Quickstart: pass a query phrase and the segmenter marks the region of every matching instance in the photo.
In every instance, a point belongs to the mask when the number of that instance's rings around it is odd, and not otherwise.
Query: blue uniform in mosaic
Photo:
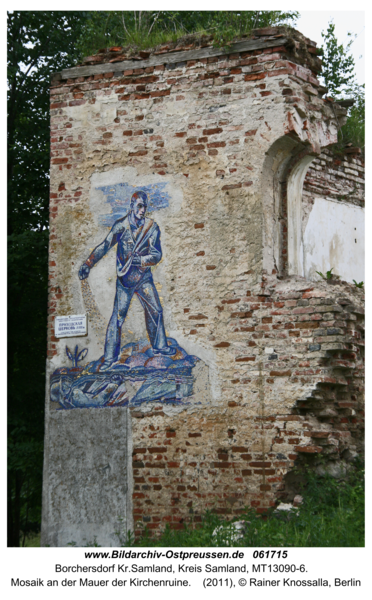
[[[110,364],[118,360],[120,352],[121,330],[134,294],[136,294],[144,310],[146,326],[149,338],[154,351],[160,354],[172,354],[172,350],[167,344],[163,318],[163,312],[159,297],[152,276],[151,267],[159,263],[162,257],[162,252],[160,238],[160,230],[157,224],[150,218],[137,219],[132,209],[128,215],[116,221],[105,240],[95,248],[79,271],[79,277],[83,279],[88,276],[90,270],[113,246],[117,245],[117,253],[116,266],[117,276],[116,293],[112,315],[107,329],[105,345],[105,363]]]

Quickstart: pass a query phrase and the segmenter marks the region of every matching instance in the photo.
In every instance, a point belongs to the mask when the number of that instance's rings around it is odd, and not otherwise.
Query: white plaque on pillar
[[[55,317],[55,336],[59,338],[66,337],[70,337],[83,336],[87,334],[87,320],[86,315],[71,315],[67,316]]]

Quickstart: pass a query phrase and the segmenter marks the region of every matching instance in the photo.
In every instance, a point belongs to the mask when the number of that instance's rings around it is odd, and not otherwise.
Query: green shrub
[[[252,509],[248,509],[239,519],[247,522],[245,535],[238,541],[233,540],[231,522],[224,521],[211,512],[206,512],[199,527],[192,523],[186,524],[183,530],[172,530],[168,524],[161,536],[157,538],[152,536],[148,529],[139,540],[129,540],[129,545],[146,547],[150,546],[169,547],[213,547],[218,546],[271,547],[359,547],[364,546],[364,469],[359,465],[340,482],[329,475],[317,475],[309,469],[303,472],[303,502],[299,509],[290,513],[276,512],[271,508],[265,516],[259,515]],[[212,535],[216,528],[223,526],[217,535]]]

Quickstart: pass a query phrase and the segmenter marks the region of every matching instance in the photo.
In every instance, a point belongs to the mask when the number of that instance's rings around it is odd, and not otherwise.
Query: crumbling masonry
[[[96,538],[100,545],[118,546],[117,531],[123,526],[139,535],[145,526],[158,532],[167,524],[178,529],[191,519],[197,524],[206,508],[232,518],[249,506],[261,512],[292,493],[285,478],[299,462],[322,455],[333,469],[348,465],[363,450],[364,292],[352,282],[363,280],[364,167],[355,149],[341,157],[331,153],[338,129],[345,121],[346,109],[327,98],[317,79],[320,67],[315,44],[296,31],[281,28],[261,30],[227,49],[213,47],[209,38],[185,40],[132,56],[116,47],[85,59],[84,64],[57,74],[51,84],[50,277],[46,417],[42,543],[60,547],[74,541],[80,546]],[[114,249],[92,270],[88,279],[79,281],[79,268],[111,229],[102,216],[121,212],[110,195],[143,188],[161,193],[163,200],[147,214],[160,226],[163,256],[153,275],[163,309],[168,343],[177,343],[177,358],[187,371],[171,380],[169,362],[154,362],[149,343],[146,347],[153,367],[151,376],[159,379],[160,367],[167,373],[163,397],[152,384],[152,400],[137,391],[149,375],[119,366],[134,358],[124,349],[118,369],[122,383],[110,380],[116,395],[96,406],[74,404],[69,387],[93,367],[70,365],[65,346],[88,348],[87,361],[95,361],[93,377],[99,377],[107,324],[112,311],[116,281]],[[53,336],[55,316],[87,314],[88,335],[70,340]],[[122,334],[122,344],[142,352],[137,339],[146,339],[142,307],[133,301]],[[97,398],[85,385],[73,398]],[[340,277],[323,281],[316,272],[331,270]]]

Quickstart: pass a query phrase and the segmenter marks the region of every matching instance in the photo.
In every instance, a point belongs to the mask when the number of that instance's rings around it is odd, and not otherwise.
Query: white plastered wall
[[[306,226],[303,238],[303,254],[304,276],[309,279],[318,279],[317,270],[324,274],[333,267],[332,272],[348,282],[364,281],[364,254],[365,250],[364,235],[364,209],[346,203],[320,198],[316,198]]]
[[[319,279],[318,271],[324,274],[332,268],[332,273],[349,282],[358,281],[364,281],[364,255],[365,251],[364,236],[364,209],[344,202],[316,197],[304,232],[302,232],[302,191],[304,179],[310,164],[314,156],[305,156],[294,168],[288,180],[287,193],[288,227],[288,273],[299,275],[311,280]]]
[[[304,253],[302,235],[302,192],[304,179],[310,164],[315,157],[310,155],[304,157],[293,169],[288,179],[287,192],[288,235],[288,273],[304,276]]]

